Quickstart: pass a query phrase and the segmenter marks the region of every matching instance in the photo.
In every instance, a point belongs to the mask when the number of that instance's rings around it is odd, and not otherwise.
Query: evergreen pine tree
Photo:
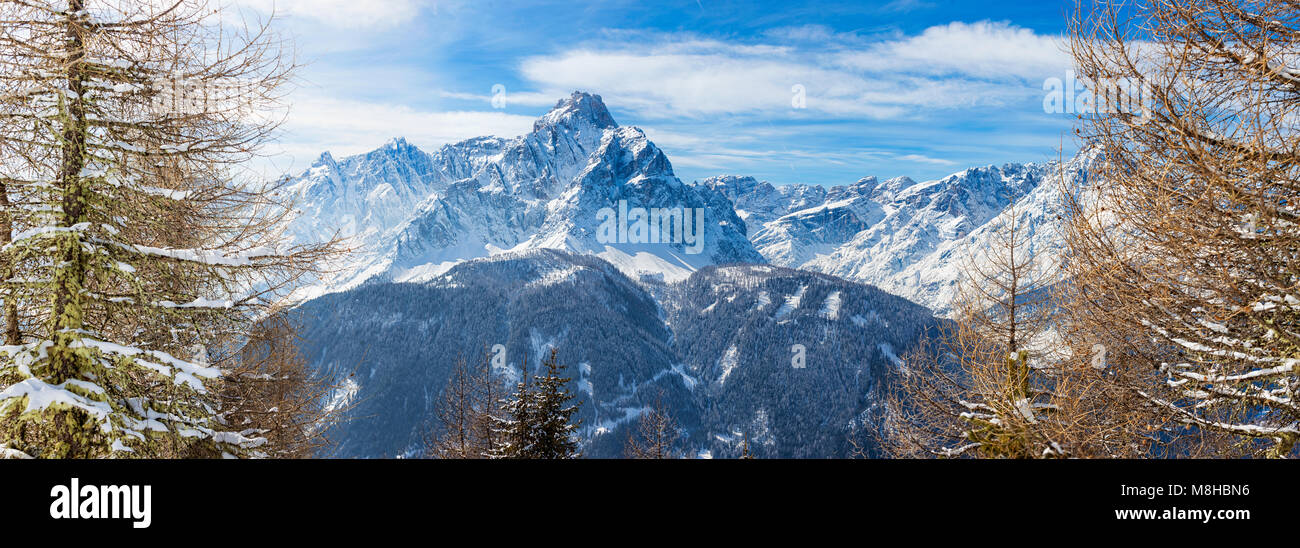
[[[529,458],[558,459],[576,458],[580,456],[578,442],[574,434],[581,423],[581,419],[575,422],[573,418],[581,402],[570,404],[575,397],[566,386],[571,379],[562,374],[567,367],[559,363],[557,351],[553,349],[543,365],[544,372],[535,382],[533,398],[535,412],[532,444],[528,452]]]
[[[495,436],[494,444],[489,451],[489,458],[500,459],[512,459],[531,458],[534,442],[534,396],[530,386],[526,355],[522,369],[522,378],[517,384],[514,394],[501,401],[501,415],[490,418]]]

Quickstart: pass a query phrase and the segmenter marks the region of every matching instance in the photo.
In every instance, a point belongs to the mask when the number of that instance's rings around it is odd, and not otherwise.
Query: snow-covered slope
[[[994,245],[995,231],[1006,223],[1014,212],[1017,229],[1027,234],[1022,251],[1034,255],[1040,279],[1062,275],[1058,268],[1064,243],[1060,222],[1065,215],[1062,178],[1075,197],[1087,200],[1089,163],[1095,160],[1095,153],[1085,153],[1063,164],[1052,163],[1039,167],[1044,173],[1037,186],[1018,199],[1014,210],[1004,209],[993,218],[961,237],[937,243],[934,250],[889,277],[889,284],[877,284],[887,290],[927,304],[941,314],[948,314],[962,266],[968,258],[980,263]],[[864,277],[863,282],[875,283]]]
[[[493,371],[506,386],[513,386],[525,368],[535,375],[542,356],[555,348],[573,381],[568,386],[576,394],[583,455],[597,458],[619,457],[641,414],[657,403],[668,407],[681,429],[678,446],[686,454],[736,458],[747,436],[751,453],[760,457],[823,458],[851,455],[850,438],[871,455],[879,454],[873,438],[887,373],[897,366],[896,358],[943,324],[923,307],[875,288],[825,275],[764,265],[709,266],[682,280],[647,288],[599,257],[537,248],[466,261],[424,283],[376,283],[319,297],[303,304],[302,352],[311,368],[339,382],[338,399],[354,405],[330,433],[335,457],[413,456],[422,454],[440,395],[459,356],[471,362],[488,351],[501,357]]]
[[[427,280],[460,262],[512,250],[559,249],[602,256],[630,276],[671,280],[684,278],[698,268],[715,263],[764,261],[745,236],[745,225],[732,211],[730,202],[677,180],[667,157],[638,128],[618,126],[599,97],[577,91],[535,122],[532,132],[513,139],[483,137],[445,146],[430,155],[398,139],[375,151],[336,162],[328,153],[287,185],[301,212],[290,231],[301,241],[319,240],[335,233],[348,238],[354,251],[335,268],[336,272],[307,294],[345,289],[374,278],[402,281]],[[637,216],[638,212],[663,214],[673,218],[666,226]]]
[[[1013,197],[1020,197],[1016,212],[1023,227],[1032,233],[1029,250],[1045,252],[1043,264],[1052,265],[1062,243],[1057,229],[1062,175],[1075,192],[1087,187],[1086,166],[1093,156],[1088,152],[1066,163],[1018,164],[972,168],[935,181],[917,183],[903,176],[882,182],[871,176],[851,185],[825,188],[807,185],[774,186],[745,177],[717,177],[698,182],[697,186],[728,198],[748,224],[748,233],[756,248],[773,264],[822,272],[873,285],[947,314],[962,267],[973,250],[984,249]]]

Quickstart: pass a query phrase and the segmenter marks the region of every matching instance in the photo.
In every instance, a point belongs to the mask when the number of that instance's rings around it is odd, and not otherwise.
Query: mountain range
[[[506,348],[510,366],[496,373],[512,379],[550,348],[559,348],[580,396],[585,454],[618,457],[629,428],[655,397],[668,401],[692,456],[736,456],[740,438],[749,437],[760,455],[784,457],[845,456],[852,442],[871,454],[872,411],[880,404],[880,380],[918,340],[944,322],[966,256],[990,245],[994,229],[1012,213],[1029,234],[1029,249],[1052,259],[1061,247],[1055,221],[1063,192],[1087,187],[1088,153],[1065,162],[973,167],[935,181],[867,177],[848,185],[774,184],[743,176],[719,176],[689,183],[677,179],[667,156],[639,128],[619,126],[599,96],[576,91],[535,122],[531,132],[515,138],[479,137],[425,152],[398,138],[371,152],[339,160],[326,153],[282,188],[298,208],[290,233],[302,242],[342,234],[356,250],[299,295],[307,323],[302,349],[314,367],[347,385],[337,397],[356,402],[355,418],[339,427],[339,456],[416,456],[452,362],[498,344]],[[807,367],[793,366],[792,353],[802,355]]]
[[[765,263],[825,273],[875,285],[946,314],[964,255],[984,244],[996,217],[1017,197],[1034,231],[1051,227],[1063,177],[1068,188],[1080,188],[1086,181],[1087,156],[1059,162],[977,166],[935,181],[916,182],[904,176],[882,181],[870,176],[848,185],[773,184],[742,176],[720,176],[685,184],[674,175],[669,159],[639,128],[618,126],[599,96],[576,91],[536,121],[530,133],[511,139],[477,137],[427,153],[398,138],[371,152],[338,160],[326,153],[284,187],[301,211],[290,230],[299,241],[316,241],[335,233],[349,238],[356,252],[302,295],[311,296],[351,288],[367,281],[424,281],[463,261],[526,249],[557,249],[600,256],[634,279],[675,281],[708,264]],[[632,237],[601,237],[613,212],[616,228],[628,223],[618,208],[679,212],[688,229],[699,230],[703,248],[694,250],[685,237],[669,243],[649,243]],[[1046,230],[1032,245],[1054,250],[1059,237]]]

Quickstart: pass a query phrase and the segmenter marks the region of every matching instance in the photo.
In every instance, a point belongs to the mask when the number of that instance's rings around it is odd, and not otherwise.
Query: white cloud
[[[265,152],[273,156],[274,173],[305,168],[326,150],[338,157],[367,152],[396,137],[404,137],[413,144],[431,152],[442,145],[480,136],[514,137],[530,131],[535,117],[508,114],[497,111],[448,111],[438,112],[422,111],[405,106],[334,98],[317,95],[298,95],[295,100],[280,143]]]
[[[864,83],[849,74],[831,72],[778,55],[751,55],[719,44],[715,53],[693,53],[580,50],[567,52],[558,56],[538,57],[525,60],[522,71],[525,78],[555,92],[568,89],[587,89],[605,94],[606,99],[621,107],[648,112],[667,109],[678,115],[708,115],[717,113],[785,109],[792,109],[793,85],[803,83],[812,87],[813,82],[848,89],[862,89]]]
[[[835,60],[845,66],[871,72],[905,71],[939,75],[952,74],[986,78],[1004,78],[1009,77],[1040,80],[1059,75],[1071,64],[1060,37],[1039,35],[1030,30],[1006,23],[983,21],[975,23],[956,22],[928,28],[919,35],[882,43],[866,51],[848,52],[835,56]]]
[[[385,28],[397,26],[410,21],[417,16],[422,9],[436,7],[435,0],[235,0],[235,6],[251,8],[263,13],[270,13],[273,9],[277,15],[310,20],[334,27],[345,28]]]
[[[948,160],[930,157],[918,154],[906,154],[904,155],[896,156],[896,159],[904,161],[921,163],[944,166],[954,165],[955,162]]]
[[[517,92],[507,89],[503,91],[502,97],[506,106],[552,107],[564,97],[568,96],[568,93]],[[487,105],[492,105],[493,95],[483,95],[471,93],[453,92],[444,90],[437,92],[438,97],[470,101],[481,102]]]
[[[934,3],[923,0],[893,0],[881,8],[884,12],[896,12],[905,13],[917,10],[930,9],[936,7]]]
[[[767,34],[779,44],[726,42],[679,34],[615,33],[610,40],[526,59],[521,64],[521,75],[538,88],[542,96],[555,96],[577,88],[601,93],[610,103],[651,118],[762,113],[767,116],[822,116],[879,119],[904,117],[929,111],[1003,104],[1041,94],[1041,79],[1062,74],[1069,65],[1056,37],[1040,35],[1012,24],[989,22],[955,23],[930,28],[917,35],[870,41],[855,35],[836,34],[821,26],[782,28]],[[802,88],[804,102],[796,98]]]

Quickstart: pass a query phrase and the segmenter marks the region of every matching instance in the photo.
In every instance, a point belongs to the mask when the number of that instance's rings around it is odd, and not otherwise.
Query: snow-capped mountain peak
[[[1017,200],[1021,226],[1032,232],[1031,251],[1044,253],[1050,265],[1061,247],[1060,236],[1053,226],[1061,204],[1062,176],[1069,187],[1083,192],[1087,186],[1087,166],[1097,155],[1085,152],[1066,164],[1010,164],[973,167],[934,181],[917,182],[904,176],[882,181],[869,176],[849,185],[826,188],[807,185],[770,186],[747,178],[715,177],[696,184],[730,198],[749,226],[748,235],[757,248],[772,264],[821,272],[872,284],[947,314],[963,264],[975,250],[986,246],[997,222],[1013,199]]]
[[[534,122],[533,132],[539,132],[549,127],[560,127],[575,131],[581,131],[587,128],[594,128],[598,130],[617,128],[618,124],[611,115],[600,96],[578,91],[574,91],[570,97],[559,100],[553,108]]]
[[[480,137],[445,146],[429,155],[399,137],[371,152],[338,160],[326,154],[288,185],[302,212],[292,230],[302,240],[316,239],[337,232],[351,239],[356,252],[337,266],[338,276],[324,280],[306,295],[351,287],[373,278],[409,281],[428,279],[465,260],[513,250],[549,248],[601,255],[634,278],[681,279],[702,266],[725,262],[760,262],[764,260],[745,237],[745,226],[726,199],[717,199],[677,180],[667,157],[639,128],[619,126],[599,96],[577,91],[536,120],[530,133],[510,139]]]

